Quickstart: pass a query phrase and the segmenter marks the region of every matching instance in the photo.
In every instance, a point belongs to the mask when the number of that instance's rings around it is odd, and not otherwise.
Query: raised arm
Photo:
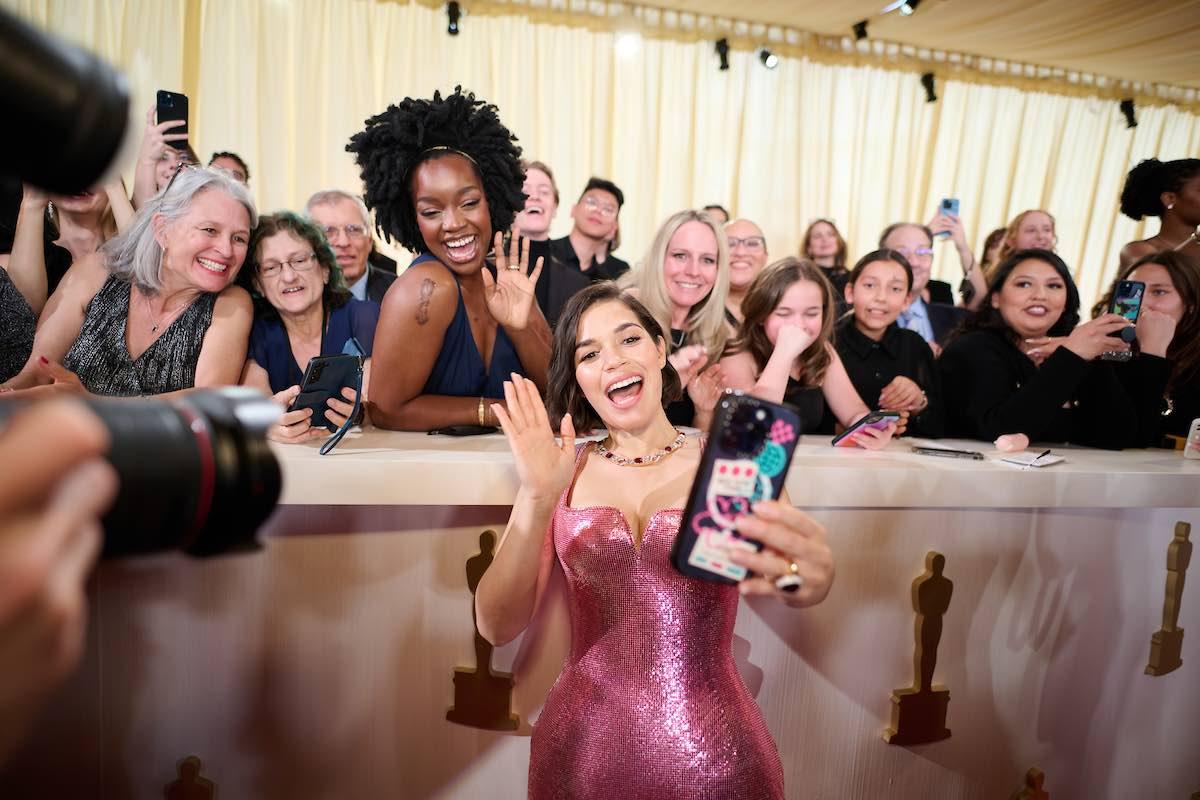
[[[526,628],[538,606],[553,566],[552,517],[559,498],[570,482],[574,464],[574,427],[568,414],[560,424],[561,443],[556,442],[538,388],[532,381],[519,377],[505,384],[506,408],[496,404],[493,408],[509,441],[521,485],[514,503],[509,521],[491,566],[484,574],[475,594],[476,622],[481,635],[495,645],[502,645],[512,640]]]
[[[552,343],[552,333],[537,303],[534,288],[543,268],[543,257],[538,258],[531,274],[528,268],[528,240],[522,239],[514,227],[508,254],[504,254],[502,234],[497,233],[494,242],[497,275],[494,280],[486,267],[481,275],[485,284],[488,309],[512,342],[527,376],[535,382],[541,391],[546,390]]]
[[[44,219],[48,196],[43,190],[25,183],[15,230],[12,249],[7,266],[10,279],[24,297],[36,317],[40,314],[47,301],[48,288],[44,252]]]

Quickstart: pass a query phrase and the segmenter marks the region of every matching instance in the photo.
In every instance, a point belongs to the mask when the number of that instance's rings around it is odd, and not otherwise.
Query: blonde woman
[[[729,256],[726,238],[715,218],[706,212],[688,209],[674,214],[665,221],[656,234],[643,261],[621,279],[620,285],[630,290],[648,310],[663,329],[671,331],[668,346],[670,360],[679,374],[687,395],[668,406],[667,413],[672,423],[706,428],[722,384],[717,363],[727,340],[733,332],[726,320],[725,305],[729,290]]]

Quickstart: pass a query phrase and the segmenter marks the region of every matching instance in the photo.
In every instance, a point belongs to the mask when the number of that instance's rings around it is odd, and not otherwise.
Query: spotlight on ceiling
[[[462,13],[460,3],[452,0],[448,2],[446,10],[448,18],[447,34],[457,36],[460,31],[460,21]]]
[[[867,30],[868,20],[861,20],[853,25],[852,30],[853,28],[854,37],[857,42],[867,38],[868,35]]]
[[[937,96],[935,92],[935,78],[933,72],[928,72],[921,75],[920,80],[921,84],[925,91],[927,103],[932,103],[937,101]]]
[[[722,72],[729,70],[729,44],[727,38],[721,38],[715,42],[715,50],[719,58],[720,63],[719,68]]]
[[[894,0],[881,9],[880,14],[887,14],[898,10],[903,16],[910,16],[915,12],[921,1],[922,0]]]
[[[779,57],[765,47],[761,47],[758,54],[760,60],[765,67],[772,70],[778,66],[779,62]]]
[[[1135,104],[1133,98],[1127,98],[1120,101],[1119,106],[1121,112],[1125,118],[1126,124],[1128,129],[1136,128],[1138,124],[1135,113]]]

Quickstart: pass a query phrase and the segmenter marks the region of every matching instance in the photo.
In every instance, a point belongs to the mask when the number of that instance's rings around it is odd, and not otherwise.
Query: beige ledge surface
[[[1105,451],[1064,446],[1052,448],[1067,461],[1048,467],[1024,469],[1000,462],[1001,453],[983,442],[943,440],[939,444],[982,452],[988,459],[977,461],[919,455],[911,451],[911,440],[894,441],[880,453],[829,447],[828,437],[804,436],[797,450],[786,484],[793,502],[800,507],[851,508],[1065,508],[1200,507],[1200,461],[1183,459],[1182,453],[1162,450]],[[281,461],[284,478],[283,505],[510,505],[518,485],[509,449],[502,434],[460,438],[370,429],[351,432],[328,457],[318,455],[319,443],[300,445],[271,445]]]

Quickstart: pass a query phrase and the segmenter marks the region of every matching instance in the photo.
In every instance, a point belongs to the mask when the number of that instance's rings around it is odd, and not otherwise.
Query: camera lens
[[[281,488],[280,466],[265,440],[266,431],[279,415],[279,408],[262,394],[240,386],[193,393],[172,400],[91,398],[86,404],[108,428],[112,443],[107,457],[118,474],[120,485],[117,497],[104,519],[104,558],[180,549],[199,556],[256,548],[256,532],[275,507]],[[22,405],[19,401],[0,403],[0,422]]]
[[[113,443],[109,457],[122,480],[118,498],[104,520],[106,557],[179,549],[194,555],[208,555],[256,547],[256,531],[274,508],[282,485],[279,465],[265,440],[265,432],[279,414],[275,404],[254,390],[232,387],[187,395],[174,400],[97,400],[90,405],[109,427]]]
[[[767,438],[767,434],[774,417],[771,411],[765,408],[745,404],[742,398],[727,401],[735,406],[730,414],[729,423],[723,431],[721,444],[725,451],[733,453],[740,458],[752,458],[762,449]]]

